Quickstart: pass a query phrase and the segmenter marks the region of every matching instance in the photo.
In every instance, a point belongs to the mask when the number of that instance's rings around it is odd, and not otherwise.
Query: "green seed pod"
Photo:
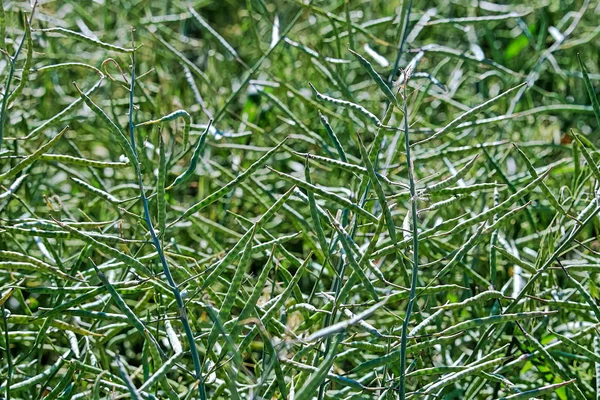
[[[327,378],[343,386],[363,390],[368,389],[364,385],[357,381],[337,374],[332,373],[328,373]],[[317,367],[307,365],[293,360],[283,359],[282,358],[281,362],[286,365],[291,367],[293,369],[300,371],[313,373],[317,371]]]
[[[584,81],[588,95],[590,98],[593,110],[597,120],[597,121],[600,126],[600,104],[596,96],[596,92],[592,84],[586,68],[581,58],[579,53],[577,53],[577,57],[581,68]]]
[[[314,196],[312,192],[308,191],[307,195],[309,203],[309,207],[314,228],[317,234],[318,241],[322,251],[324,255],[328,252],[329,248],[326,238],[321,225],[319,214],[316,202]],[[305,172],[305,179],[308,184],[312,184],[310,173],[310,169],[308,161],[308,157],[306,157],[304,170]]]
[[[569,372],[565,369],[563,365],[558,362],[550,353],[534,336],[530,334],[524,329],[519,325],[523,334],[527,340],[536,350],[542,354],[549,367],[549,369],[557,375],[561,377],[565,380],[571,380]],[[572,392],[574,392],[575,397],[581,400],[585,400],[586,397],[581,390],[577,384],[571,385]]]
[[[124,53],[131,53],[136,49],[129,49],[102,42],[97,39],[83,35],[83,34],[60,27],[54,27],[52,28],[40,29],[36,29],[36,32],[53,33],[58,33],[67,37],[87,43],[102,48],[112,51]]]
[[[270,308],[266,311],[264,315],[261,319],[262,323],[266,325],[271,319],[275,317],[275,313],[279,312],[298,283],[300,279],[303,275],[310,261],[312,254],[311,252],[306,258],[299,268],[294,276],[289,282],[285,289]]]
[[[443,136],[451,131],[458,126],[458,125],[472,116],[488,108],[502,98],[508,94],[514,91],[523,87],[527,83],[524,82],[510,89],[487,101],[473,108],[456,118],[447,125],[439,130],[434,134],[425,139],[419,141],[413,144],[413,146],[417,145],[417,144],[421,145],[434,139],[439,138]]]
[[[333,129],[329,123],[328,119],[322,114],[320,110],[318,111],[321,123],[324,127],[330,139],[333,143],[338,153],[339,158],[343,162],[347,162],[347,157],[345,152],[338,138]]]
[[[118,250],[95,239],[90,236],[79,231],[65,224],[57,222],[59,226],[68,231],[75,237],[106,253],[129,266],[135,270],[139,274],[147,277],[152,275],[151,271],[146,268],[141,262],[134,258],[123,253]]]
[[[59,269],[36,258],[27,255],[12,251],[0,250],[0,259],[9,260],[11,262],[2,263],[4,268],[12,268],[29,270],[51,275],[54,275],[63,279],[74,281],[80,281],[80,279],[70,276]]]
[[[387,84],[381,77],[374,69],[372,65],[368,61],[355,51],[348,49],[351,54],[355,56],[363,67],[375,82],[380,89],[389,101],[396,107],[400,108],[396,97]]]
[[[309,82],[310,86],[319,100],[325,102],[351,109],[358,112],[370,120],[378,127],[382,127],[381,121],[372,113],[362,106],[358,104],[334,98],[324,95],[317,91],[315,87]]]
[[[16,98],[20,95],[22,91],[27,84],[29,79],[30,70],[32,61],[33,49],[31,34],[31,29],[28,18],[25,18],[25,39],[28,47],[24,64],[23,66],[21,78],[18,85],[12,93],[10,94],[6,103],[8,105]]]
[[[89,69],[95,72],[102,78],[104,77],[104,74],[97,68],[91,65],[79,62],[66,62],[64,63],[53,64],[37,68],[31,69],[31,72],[35,72],[40,73],[44,72],[65,69],[69,69],[75,67]]]
[[[67,359],[68,360],[71,356],[71,350],[68,350],[66,353],[59,357],[55,363],[47,369],[40,373],[31,377],[20,382],[15,383],[11,383],[10,390],[12,393],[27,389],[34,389],[38,383],[45,382],[57,373],[61,369]],[[3,391],[5,390],[7,385],[7,381],[4,381],[0,386],[0,390]]]
[[[137,124],[136,127],[149,125],[156,124],[160,124],[160,123],[174,120],[178,118],[182,118],[185,124],[184,127],[183,141],[185,150],[189,147],[189,134],[191,123],[191,116],[187,111],[183,110],[177,110],[167,115],[155,120],[151,120]]]
[[[505,249],[497,246],[494,246],[497,252],[498,252],[503,256],[510,262],[515,264],[518,265],[525,270],[530,273],[535,273],[536,271],[534,266],[518,257],[517,257]]]
[[[53,400],[57,399],[60,394],[72,383],[76,369],[76,365],[72,362],[62,378],[47,395],[43,396],[45,400]]]
[[[579,148],[587,163],[590,169],[595,177],[597,181],[600,181],[600,170],[598,167],[597,163],[587,149],[584,142],[580,136],[576,132],[572,132],[573,136],[576,138],[579,143]]]
[[[518,201],[537,186],[548,176],[552,169],[548,169],[547,171],[530,182],[527,186],[508,197],[505,201],[479,214],[468,219],[451,230],[445,233],[448,234],[452,234],[466,229],[469,227],[486,220],[491,216],[501,212],[509,208],[510,206]],[[438,230],[443,228],[442,226],[438,226]],[[445,223],[440,224],[445,226]]]
[[[180,353],[176,353],[170,358],[162,364],[160,368],[158,368],[152,376],[147,379],[139,389],[140,392],[150,389],[157,383],[163,379],[166,374],[172,370],[185,354],[181,351]]]
[[[236,59],[240,59],[238,55],[231,45],[216,31],[191,7],[189,7],[188,10],[194,19],[205,29],[218,40],[221,45]]]
[[[434,211],[447,206],[451,205],[464,198],[464,196],[453,196],[445,200],[442,200],[438,202],[431,204],[429,207],[421,209],[418,212],[419,215],[429,212]]]
[[[113,300],[128,319],[129,323],[141,333],[144,338],[148,338],[157,349],[161,355],[161,357],[165,357],[161,349],[159,344],[143,323],[134,313],[125,302],[103,273],[97,269],[96,265],[93,265],[98,277],[110,294]]]
[[[327,143],[323,139],[322,137],[315,132],[309,129],[284,103],[271,93],[261,90],[260,94],[265,96],[271,101],[289,117],[302,131],[329,152]]]
[[[0,182],[6,179],[9,179],[14,177],[21,171],[32,164],[41,157],[41,155],[51,148],[62,136],[66,132],[69,127],[66,127],[49,141],[43,145],[33,153],[28,156],[12,168],[3,174],[0,174]]]
[[[100,189],[94,187],[86,182],[79,179],[75,177],[70,177],[70,179],[80,187],[89,192],[99,197],[104,199],[109,202],[117,205],[124,202],[118,199],[112,195]]]
[[[377,195],[381,209],[382,208],[389,236],[393,243],[397,243],[396,231],[396,227],[382,187],[374,167],[371,162],[367,153],[359,136],[357,138],[359,144],[359,148],[362,160],[365,165],[368,172],[369,178]],[[410,282],[410,281],[403,268],[400,259],[399,261],[400,256],[396,251],[396,255],[400,269],[406,283]]]
[[[441,309],[433,313],[412,329],[408,334],[408,338],[415,337],[432,322],[438,317],[443,314],[445,310]]]
[[[103,335],[78,326],[67,323],[61,320],[54,319],[48,324],[51,326],[57,328],[61,330],[70,331],[78,334],[84,336],[102,337]],[[38,319],[37,317],[29,315],[19,315],[13,314],[8,317],[8,322],[16,324],[29,325],[31,324],[36,325],[40,325],[44,324],[44,321]]]
[[[577,381],[575,378],[570,380],[545,386],[531,390],[526,391],[503,397],[498,400],[515,400],[526,399],[539,398],[541,395],[554,392],[560,388],[571,384]]]
[[[451,373],[463,371],[468,368],[465,366],[441,366],[435,367],[425,368],[408,373],[406,377],[425,376],[438,375]]]
[[[287,174],[278,171],[271,168],[268,168],[282,178],[300,187],[313,192],[322,197],[337,203],[367,218],[371,222],[378,223],[378,219],[370,213],[354,203],[336,194],[332,193]]]
[[[389,350],[388,346],[378,344],[374,343],[359,341],[355,341],[351,342],[343,342],[342,345],[350,347],[359,349],[363,351],[367,351],[377,353],[384,353]]]
[[[475,303],[486,301],[492,299],[496,299],[500,298],[505,299],[511,299],[505,296],[500,292],[495,290],[489,290],[480,293],[463,301],[463,302],[447,304],[439,307],[440,309],[445,310],[461,309]]]
[[[563,215],[572,218],[564,209],[560,204],[553,193],[550,190],[546,184],[542,183],[540,187],[546,196],[546,198],[555,209]],[[538,175],[533,165],[529,159],[521,149],[515,144],[514,145],[524,162],[529,172],[533,178],[536,178]]]
[[[236,244],[221,260],[210,266],[207,270],[211,271],[203,283],[202,288],[206,288],[212,284],[220,275],[224,269],[238,258],[240,250],[244,247],[249,240],[252,233],[252,229],[249,229]],[[272,205],[261,217],[256,223],[257,229],[259,229],[282,207],[293,192],[293,188],[291,188]]]
[[[446,157],[455,155],[459,155],[475,153],[479,150],[484,149],[498,147],[510,143],[505,140],[504,141],[500,141],[476,144],[477,145],[470,145],[458,147],[447,147],[447,144],[439,147],[430,151],[423,153],[417,153],[416,157],[419,161],[423,162],[428,161],[442,157]]]
[[[417,393],[422,394],[428,394],[435,393],[444,387],[464,378],[492,368],[507,361],[505,357],[500,358],[481,363],[476,363],[473,365],[471,365],[458,372],[445,377],[431,385],[427,386],[425,390],[421,390]]]
[[[354,255],[353,250],[350,244],[351,239],[347,232],[343,228],[334,218],[330,216],[329,220],[331,225],[335,228],[338,233],[341,242],[344,249],[347,260],[353,270],[358,276],[366,289],[375,301],[379,301],[379,297],[377,294],[373,285],[364,272],[360,267]]]
[[[400,355],[400,349],[389,352],[385,355],[362,363],[349,372],[355,373],[372,370],[375,368],[386,365],[392,362],[397,362]],[[433,346],[443,344],[450,342],[454,342],[459,335],[454,335],[441,337],[411,345],[406,348],[406,354],[414,354],[424,349],[430,348]]]
[[[265,266],[261,271],[249,299],[245,303],[244,307],[238,316],[232,329],[230,335],[231,339],[235,342],[239,334],[243,327],[240,322],[244,320],[249,316],[256,306],[258,300],[263,292],[266,283],[271,269],[273,265],[273,256],[276,244],[275,245]]]
[[[479,155],[474,156],[469,162],[454,174],[448,178],[424,189],[423,192],[425,194],[438,191],[444,189],[457,182],[465,176],[470,170],[473,166]]]
[[[461,322],[445,329],[436,335],[442,336],[451,334],[484,326],[493,325],[509,322],[526,320],[527,319],[543,317],[554,314],[558,311],[552,311],[548,312],[544,311],[534,311],[530,312],[526,312],[510,314],[495,315],[487,317],[477,318]]]
[[[279,245],[290,241],[298,237],[302,234],[301,230],[300,232],[288,235],[284,235],[277,238],[254,246],[253,249],[253,253],[263,252],[269,249],[273,248],[274,245]]]
[[[270,150],[258,160],[250,166],[250,167],[227,184],[203,199],[189,208],[175,221],[168,226],[171,226],[190,215],[206,207],[223,197],[230,192],[239,184],[245,181],[250,176],[260,168],[265,165],[269,158],[284,144],[287,138]]]
[[[24,228],[12,226],[1,226],[0,229],[10,232],[14,234],[19,234],[27,236],[35,236],[49,238],[61,238],[59,239],[69,238],[70,236],[69,232],[64,231],[50,230],[44,230],[36,228]]]
[[[597,304],[595,300],[590,293],[581,283],[570,274],[566,273],[569,279],[575,286],[577,290],[588,304],[589,304],[596,318],[597,322],[600,322],[600,309]]]
[[[53,161],[62,163],[67,164],[71,164],[84,167],[101,168],[125,168],[130,164],[123,162],[117,162],[99,161],[86,159],[67,155],[57,154],[43,154],[40,158],[40,160],[47,161]]]
[[[83,100],[92,110],[95,114],[107,124],[123,150],[137,172],[139,172],[139,167],[136,155],[131,144],[121,129],[113,120],[109,118],[107,114],[90,99],[87,94],[82,92],[77,85],[73,83],[76,89]]]
[[[207,136],[210,129],[212,125],[212,119],[208,124],[206,129],[201,135],[198,140],[190,160],[190,164],[186,170],[174,180],[174,182],[166,189],[169,190],[174,187],[184,183],[190,178],[195,171],[197,166],[198,160],[204,149]]]
[[[335,360],[336,353],[336,349],[341,339],[341,334],[336,341],[332,345],[329,352],[314,373],[312,373],[305,383],[296,394],[295,399],[298,400],[310,400],[316,392],[318,387],[326,378]]]

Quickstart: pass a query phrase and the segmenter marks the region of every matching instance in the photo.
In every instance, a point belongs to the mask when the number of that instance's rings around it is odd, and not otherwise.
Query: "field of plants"
[[[75,0],[11,1],[0,2],[0,367],[0,399],[299,399],[600,399],[600,238],[600,25],[599,0],[538,0],[526,2],[491,0],[220,0]]]

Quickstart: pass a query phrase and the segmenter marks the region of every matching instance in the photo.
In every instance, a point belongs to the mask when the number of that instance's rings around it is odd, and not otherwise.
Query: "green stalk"
[[[10,392],[11,382],[13,370],[13,365],[12,356],[10,350],[9,337],[8,324],[6,312],[7,312],[3,303],[0,310],[2,314],[4,333],[4,340],[5,352],[7,363],[8,368],[6,378],[6,386],[5,390],[6,396],[6,400],[10,400]]]
[[[135,54],[133,51],[131,57],[132,61],[131,82],[129,101],[129,125],[131,145],[132,151],[134,155],[134,163],[138,178],[140,190],[140,196],[143,204],[144,212],[144,218],[151,236],[153,244],[157,251],[167,281],[173,292],[179,311],[179,318],[182,324],[189,345],[195,372],[195,377],[199,382],[198,388],[201,400],[205,400],[206,395],[203,380],[201,376],[201,364],[199,354],[195,344],[195,340],[188,318],[184,302],[179,289],[173,278],[164,254],[162,247],[154,229],[150,216],[149,205],[144,190],[142,175],[139,166],[139,162],[135,142],[135,125],[133,116],[134,110],[135,66]],[[135,48],[134,42],[131,48]]]
[[[412,5],[412,0],[403,0],[402,5],[400,16],[400,21],[398,29],[399,42],[398,46],[398,50],[391,75],[388,79],[388,83],[391,83],[395,77],[398,71],[403,49],[406,41],[408,31],[409,19],[411,11]]]
[[[416,290],[418,279],[419,242],[417,221],[418,215],[416,186],[414,176],[414,167],[410,151],[409,129],[407,105],[406,86],[403,91],[404,104],[403,105],[403,115],[405,142],[408,172],[409,186],[411,197],[410,201],[411,205],[412,225],[413,251],[413,259],[412,274],[409,300],[405,316],[402,327],[400,356],[400,380],[398,386],[399,395],[401,400],[405,400],[406,356],[408,329],[410,319],[416,296]]]
[[[7,78],[4,91],[2,103],[0,110],[0,151],[2,148],[3,140],[4,126],[6,118],[6,114],[8,103],[10,86],[13,78],[14,73],[17,60],[20,53],[27,38],[25,33],[20,43],[11,61]],[[33,16],[33,9],[30,18],[34,17]],[[31,23],[26,21],[25,23],[29,25]]]

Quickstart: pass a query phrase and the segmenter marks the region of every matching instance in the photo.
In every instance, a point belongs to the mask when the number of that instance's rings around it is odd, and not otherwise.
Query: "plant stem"
[[[8,103],[9,93],[10,87],[14,73],[17,59],[23,47],[27,37],[28,36],[24,34],[23,38],[20,43],[14,56],[12,57],[7,78],[1,106],[0,111],[0,150],[2,149],[4,128],[6,118],[6,114]]]
[[[12,356],[10,350],[8,324],[5,306],[3,303],[0,310],[2,313],[2,317],[4,325],[4,333],[5,337],[4,339],[5,351],[7,363],[8,371],[7,369],[6,384],[6,400],[10,400],[10,390],[13,368]]]
[[[135,126],[133,117],[134,107],[135,61],[135,53],[131,52],[132,64],[130,93],[129,112],[129,126],[132,151],[137,159],[133,160],[138,177],[141,198],[144,210],[144,218],[151,236],[153,244],[157,251],[163,270],[165,276],[173,292],[179,311],[179,318],[182,323],[190,349],[195,371],[195,377],[199,382],[199,389],[200,398],[204,400],[206,395],[203,380],[201,376],[201,365],[198,351],[196,347],[194,337],[187,315],[186,309],[180,292],[173,278],[167,263],[162,247],[154,229],[150,216],[148,202],[143,187],[143,181],[141,172],[139,168],[139,162],[135,142]],[[135,48],[134,42],[131,48]]]
[[[396,58],[393,67],[392,72],[388,79],[388,83],[391,83],[394,79],[398,71],[403,50],[407,36],[408,31],[409,19],[412,6],[412,0],[403,0],[401,11],[399,28],[398,32],[399,38],[398,50]]]
[[[418,238],[417,213],[417,201],[416,188],[414,176],[414,166],[411,158],[410,147],[406,89],[406,84],[403,91],[403,97],[404,101],[403,108],[403,116],[408,174],[410,193],[411,197],[410,201],[411,205],[412,227],[413,249],[413,259],[412,274],[409,300],[402,328],[400,363],[400,379],[398,388],[401,400],[405,400],[405,378],[408,326],[416,296],[416,290],[418,278],[419,243]]]

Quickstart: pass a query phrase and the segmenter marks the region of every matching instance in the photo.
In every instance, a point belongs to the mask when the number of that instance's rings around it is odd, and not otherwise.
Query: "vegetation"
[[[502,5],[484,1],[219,1],[69,1],[0,3],[0,73],[3,79],[0,124],[0,392],[4,399],[442,399],[600,399],[600,312],[597,283],[600,255],[599,80],[600,4],[589,0],[536,1]]]

